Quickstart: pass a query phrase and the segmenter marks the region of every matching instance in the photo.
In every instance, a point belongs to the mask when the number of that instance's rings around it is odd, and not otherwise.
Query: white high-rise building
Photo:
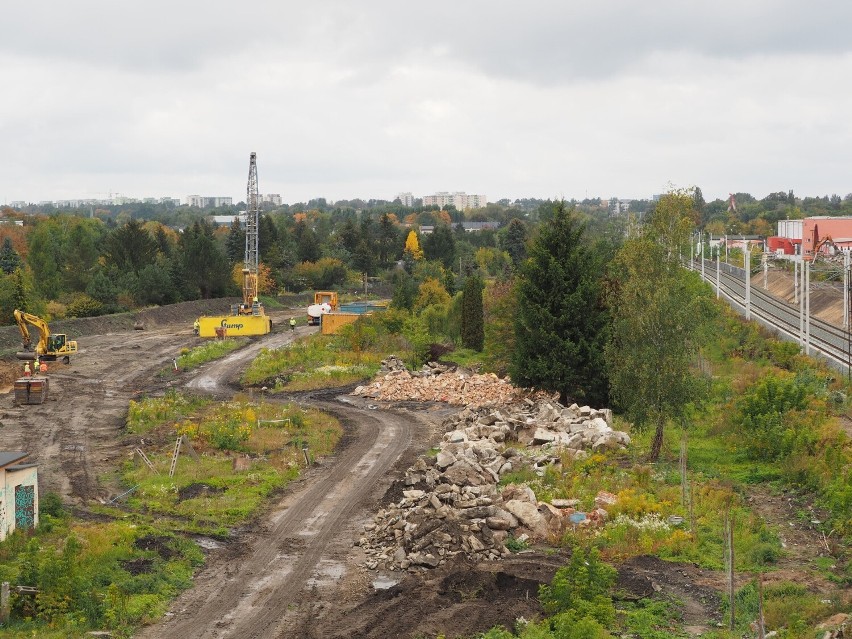
[[[456,192],[452,193],[446,192],[438,192],[433,195],[424,196],[423,201],[424,206],[435,206],[444,207],[452,204],[456,209],[461,211],[478,208],[484,208],[487,204],[487,196],[474,194],[469,195],[464,192]]]
[[[400,193],[397,196],[403,206],[410,207],[414,206],[414,195],[410,192],[406,192]]]
[[[202,208],[214,208],[233,205],[233,197],[227,197],[205,196],[193,195],[187,195],[187,205]]]

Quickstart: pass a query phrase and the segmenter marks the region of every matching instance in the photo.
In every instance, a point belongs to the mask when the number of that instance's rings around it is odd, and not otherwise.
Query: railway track
[[[852,333],[844,328],[819,319],[815,317],[810,317],[809,326],[806,318],[798,306],[794,306],[758,287],[751,285],[749,311],[750,317],[776,332],[785,340],[798,342],[808,354],[820,356],[838,368],[848,372],[852,359]],[[723,264],[720,269],[720,295],[738,312],[746,316],[746,293],[745,270],[731,265]],[[716,288],[716,262],[705,259],[704,270],[704,280]],[[695,260],[690,265],[691,269],[701,273],[700,261]]]

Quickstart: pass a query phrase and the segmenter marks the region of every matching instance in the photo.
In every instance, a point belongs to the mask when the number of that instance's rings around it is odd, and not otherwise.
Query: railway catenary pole
[[[747,321],[751,319],[751,286],[750,281],[751,277],[750,268],[750,253],[748,241],[744,241],[744,259],[745,281],[745,317]]]
[[[847,372],[847,381],[852,383],[852,323],[850,320],[850,314],[852,314],[852,296],[849,289],[852,278],[850,275],[850,255],[848,250],[845,257],[845,284],[844,288],[845,296],[844,317],[846,332],[847,344],[846,362]]]
[[[804,350],[805,346],[804,327],[804,314],[805,296],[803,290],[801,290],[804,279],[804,255],[802,257],[801,266],[799,270],[799,278],[801,279],[799,301],[799,339],[801,348]]]
[[[843,289],[844,296],[843,300],[844,316],[844,329],[849,329],[849,315],[846,311],[849,307],[849,279],[850,257],[850,253],[848,249],[843,250],[844,267],[843,276],[844,274]]]
[[[716,296],[719,300],[721,296],[721,285],[720,272],[721,274],[720,263],[721,249],[718,245],[716,248]]]
[[[794,267],[794,303],[797,304],[799,303],[799,259],[800,259],[798,255],[794,255],[794,261],[793,259]]]
[[[702,231],[700,234],[700,248],[701,270],[701,275],[702,281],[705,281],[705,272],[704,249],[704,235]]]
[[[805,329],[806,347],[805,354],[810,356],[810,329],[811,325],[810,310],[810,263],[805,263],[806,284],[805,289],[806,302],[805,309]]]

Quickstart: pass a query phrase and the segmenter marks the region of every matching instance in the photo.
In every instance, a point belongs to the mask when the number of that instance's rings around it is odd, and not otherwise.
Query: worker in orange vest
[[[39,369],[41,374],[46,374],[48,369],[48,367],[45,361],[41,361]]]

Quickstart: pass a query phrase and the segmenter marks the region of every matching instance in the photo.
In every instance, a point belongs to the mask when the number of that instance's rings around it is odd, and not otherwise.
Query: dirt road
[[[3,398],[0,436],[0,449],[30,452],[28,461],[39,463],[40,492],[57,492],[66,503],[84,504],[91,500],[108,498],[115,487],[100,483],[98,478],[109,472],[127,452],[127,445],[122,443],[124,425],[129,401],[138,396],[141,390],[166,384],[155,377],[159,371],[169,366],[182,347],[194,344],[190,325],[146,331],[119,332],[81,339],[79,353],[68,366],[58,363],[49,363],[49,399],[42,405],[14,406],[12,393]],[[18,368],[18,362],[8,362],[8,366]]]
[[[339,417],[346,427],[346,436],[335,459],[315,467],[289,489],[262,522],[209,556],[207,566],[198,576],[197,585],[174,603],[173,613],[161,624],[144,630],[142,637],[276,637],[284,626],[304,623],[298,597],[306,588],[335,590],[341,583],[360,578],[353,569],[352,541],[391,482],[387,471],[411,444],[414,433],[421,441],[416,450],[422,450],[431,431],[424,421],[410,414],[360,409],[333,401],[320,401],[315,404]],[[30,451],[30,461],[38,462],[41,492],[57,492],[66,503],[84,505],[92,500],[107,501],[121,489],[110,481],[111,471],[139,444],[123,431],[129,400],[176,385],[177,380],[162,373],[183,348],[199,343],[191,331],[191,311],[169,323],[162,319],[146,331],[120,330],[80,338],[80,351],[70,366],[50,364],[50,398],[44,405],[14,406],[12,393],[6,395],[0,411],[0,449]],[[222,360],[204,366],[185,386],[221,397],[232,395],[232,383],[261,348],[282,346],[294,338],[288,330],[261,338]],[[17,375],[18,361],[8,361],[9,378]],[[297,335],[316,330],[302,327]],[[283,326],[284,312],[275,325]]]
[[[367,509],[387,488],[386,473],[412,442],[412,434],[427,435],[428,427],[415,417],[387,411],[371,411],[337,402],[313,401],[314,405],[335,415],[345,423],[347,436],[341,451],[326,464],[315,466],[276,504],[259,528],[242,536],[240,547],[222,549],[197,576],[195,586],[177,599],[164,623],[144,629],[139,638],[176,637],[199,639],[238,637],[247,639],[278,637],[285,627],[300,616],[298,604],[304,589],[316,586],[326,576],[332,583],[342,579],[350,568],[344,558],[348,556],[358,525],[369,514]],[[271,336],[208,366],[186,386],[218,395],[227,394],[229,383],[260,348],[286,344],[292,337],[287,333]]]

